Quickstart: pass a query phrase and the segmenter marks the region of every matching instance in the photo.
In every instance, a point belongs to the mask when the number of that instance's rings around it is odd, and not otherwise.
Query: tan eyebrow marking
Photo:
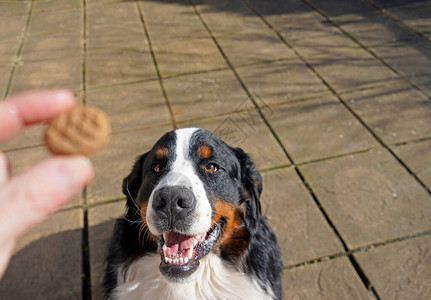
[[[163,147],[159,147],[156,151],[156,156],[159,160],[160,159],[166,156],[167,152],[167,149]]]
[[[198,151],[200,156],[203,158],[209,158],[212,153],[212,151],[210,147],[205,145],[200,147],[199,147]]]

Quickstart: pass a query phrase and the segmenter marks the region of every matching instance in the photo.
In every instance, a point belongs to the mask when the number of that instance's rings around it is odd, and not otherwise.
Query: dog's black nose
[[[164,187],[156,191],[153,196],[153,200],[152,207],[156,214],[161,218],[165,218],[170,220],[171,224],[188,216],[194,209],[196,205],[196,199],[191,189],[187,187],[183,186],[167,186],[169,187]]]

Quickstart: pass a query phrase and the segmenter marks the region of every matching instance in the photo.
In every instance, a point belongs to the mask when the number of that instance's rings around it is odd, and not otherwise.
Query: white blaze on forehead
[[[192,135],[199,129],[195,128],[184,128],[175,131],[176,139],[175,159],[171,166],[169,171],[161,180],[157,185],[150,196],[149,203],[147,210],[147,216],[150,220],[148,224],[150,231],[157,235],[162,234],[152,225],[151,218],[155,217],[152,209],[153,193],[163,187],[170,186],[185,186],[191,188],[195,197],[197,202],[193,221],[189,231],[185,234],[192,235],[196,235],[204,233],[209,230],[211,223],[211,206],[207,197],[205,189],[201,180],[196,173],[196,168],[190,156],[191,142]]]
[[[183,167],[188,167],[192,165],[190,157],[189,158],[190,152],[190,142],[193,135],[197,130],[196,128],[187,128],[183,129],[179,129],[175,131],[176,135],[176,157],[174,162],[172,166],[172,171],[180,173],[183,171]]]

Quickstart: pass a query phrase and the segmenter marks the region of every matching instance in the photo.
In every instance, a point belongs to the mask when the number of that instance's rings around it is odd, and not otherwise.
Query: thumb
[[[16,239],[32,227],[43,220],[66,203],[76,195],[82,191],[85,186],[94,176],[94,170],[88,158],[76,156],[74,157],[57,157],[49,159],[39,164],[25,172],[13,178],[0,186],[0,241],[7,239]]]

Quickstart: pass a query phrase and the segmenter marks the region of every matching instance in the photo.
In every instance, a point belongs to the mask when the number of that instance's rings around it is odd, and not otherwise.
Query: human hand
[[[94,170],[88,158],[79,156],[65,157],[53,157],[42,162],[15,177],[9,178],[9,168],[6,155],[0,151],[0,278],[3,276],[10,258],[17,239],[31,228],[54,212],[83,190],[84,186],[94,177]],[[45,121],[74,106],[74,97],[71,92],[63,90],[55,91],[34,91],[13,96],[4,101],[0,100],[0,143],[4,142],[20,132],[26,126]]]

